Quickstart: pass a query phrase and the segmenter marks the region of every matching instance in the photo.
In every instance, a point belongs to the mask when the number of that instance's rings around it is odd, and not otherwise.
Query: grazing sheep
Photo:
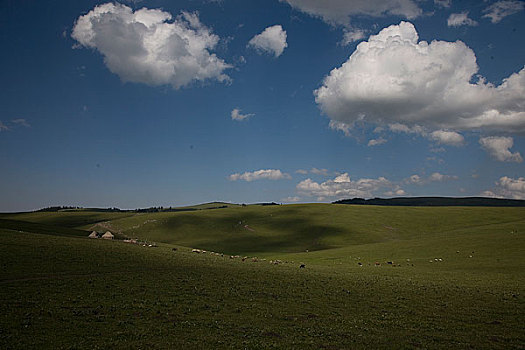
[[[364,265],[360,262],[358,262],[358,265],[361,267]]]
[[[300,267],[301,268],[305,268],[305,264],[301,264]]]
[[[387,264],[392,265],[393,265],[393,262],[392,261],[388,261]]]

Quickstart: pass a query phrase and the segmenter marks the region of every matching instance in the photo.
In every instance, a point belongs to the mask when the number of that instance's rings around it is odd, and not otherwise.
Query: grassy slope
[[[76,211],[44,212],[12,213],[0,213],[0,219],[7,219],[31,222],[64,227],[86,229],[95,224],[100,222],[104,222],[133,215],[133,213],[109,212],[98,212],[82,210]]]
[[[287,206],[255,206],[188,212],[143,214],[101,213],[83,213],[70,216],[61,213],[10,214],[9,218],[57,225],[64,222],[71,227],[87,229],[95,223],[111,220],[109,224],[128,235],[183,246],[285,260],[290,263],[275,266],[264,262],[245,262],[209,255],[190,254],[185,247],[175,253],[167,246],[151,249],[115,242],[36,235],[5,230],[0,232],[5,248],[1,252],[2,275],[0,332],[6,332],[6,343],[24,347],[32,341],[39,345],[52,341],[60,347],[70,347],[78,336],[87,337],[79,347],[163,347],[208,348],[212,347],[285,348],[426,347],[523,348],[525,340],[523,336],[524,310],[523,305],[525,208],[410,208],[333,205],[291,205]],[[392,260],[401,267],[384,266],[386,260]],[[306,263],[307,269],[297,269],[299,261]],[[383,262],[383,267],[373,267],[375,261]]]
[[[273,265],[264,262],[248,263],[217,256],[191,253],[184,247],[173,253],[170,246],[148,248],[116,242],[23,233],[2,229],[0,235],[2,240],[0,286],[0,348],[126,348],[241,348],[258,349],[281,348],[315,349],[366,348],[468,348],[505,349],[522,347],[525,341],[522,330],[524,309],[520,290],[504,285],[487,285],[482,278],[474,284],[451,283],[447,281],[418,279],[413,270],[398,268],[352,268],[345,272],[315,265],[302,270],[291,264]]]

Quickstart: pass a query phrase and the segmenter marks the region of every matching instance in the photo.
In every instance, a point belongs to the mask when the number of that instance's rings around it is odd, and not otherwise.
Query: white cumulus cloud
[[[264,52],[275,55],[275,57],[279,57],[283,53],[284,49],[288,46],[287,41],[287,36],[286,32],[281,25],[273,25],[275,26],[268,27],[261,33],[255,36],[249,41],[248,46],[254,47],[258,52]]]
[[[475,84],[470,81],[478,71],[474,52],[461,41],[449,42],[435,40],[430,43],[419,40],[417,31],[411,23],[402,22],[383,29],[379,33],[360,43],[350,57],[341,67],[333,69],[324,80],[322,86],[314,92],[321,111],[329,117],[331,126],[347,132],[358,123],[366,123],[378,126],[395,126],[397,131],[426,133],[437,130],[464,131],[483,129],[525,133],[525,68],[507,78],[498,86],[488,83],[480,76]]]
[[[516,179],[505,176],[501,177],[497,183],[501,192],[504,196],[509,197],[516,199],[525,199],[525,178],[521,177]]]
[[[257,180],[266,179],[270,180],[291,179],[291,177],[289,174],[281,172],[281,170],[275,169],[262,169],[257,171],[249,172],[244,172],[243,174],[237,173],[231,174],[228,178],[232,181],[243,180],[249,182]]]
[[[500,137],[494,136],[492,137],[484,137],[480,138],[479,142],[483,149],[489,153],[492,157],[499,161],[506,162],[516,162],[520,163],[524,160],[519,152],[512,153],[510,149],[513,145],[513,137]]]
[[[368,198],[373,196],[375,192],[383,188],[387,189],[393,187],[392,183],[384,177],[380,177],[376,179],[371,179],[365,178],[354,181],[352,181],[347,173],[344,173],[334,178],[321,183],[316,182],[308,178],[297,184],[296,188],[299,194],[309,197],[315,197],[319,200],[334,199],[338,199],[350,197],[363,197]]]
[[[502,197],[516,199],[525,199],[525,178],[521,177],[516,179],[505,176],[502,176],[496,183],[496,187],[492,190],[483,191],[482,195],[489,197],[493,197],[502,198]]]
[[[490,18],[492,23],[496,23],[500,22],[503,18],[521,11],[525,9],[525,1],[509,0],[505,0],[503,1],[498,1],[494,3],[488,7],[483,11],[485,13],[484,18]]]
[[[81,46],[100,51],[109,70],[118,75],[124,82],[137,82],[155,86],[162,85],[170,85],[177,89],[189,85],[194,82],[203,82],[208,80],[229,81],[229,77],[223,72],[232,66],[209,51],[214,49],[219,41],[219,37],[201,23],[197,13],[183,12],[174,19],[170,13],[157,9],[143,8],[134,12],[130,7],[116,3],[107,3],[98,6],[77,19],[71,35]]]
[[[241,114],[241,110],[237,108],[236,108],[231,111],[231,119],[234,120],[238,121],[242,121],[255,115],[256,114]]]
[[[436,130],[429,135],[432,140],[436,141],[440,144],[443,144],[455,146],[460,146],[464,144],[464,137],[460,134],[456,132],[452,131],[440,130]]]
[[[474,20],[468,17],[468,11],[463,11],[465,12],[457,13],[451,13],[447,21],[447,25],[450,27],[469,26],[476,26],[478,23]]]
[[[381,17],[391,15],[404,17],[410,19],[420,16],[422,12],[416,1],[410,0],[309,0],[279,0],[287,3],[294,8],[315,17],[319,17],[329,24],[349,26],[351,16],[362,16]]]

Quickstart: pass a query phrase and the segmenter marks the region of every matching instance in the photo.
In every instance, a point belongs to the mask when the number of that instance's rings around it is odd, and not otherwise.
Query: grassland
[[[525,261],[524,256],[525,208],[463,208],[378,207],[377,206],[319,205],[251,206],[181,212],[140,213],[61,212],[0,214],[0,237],[2,241],[0,285],[0,348],[236,348],[258,349],[281,348],[318,349],[381,348],[436,348],[517,349],[525,347],[523,289]],[[80,237],[80,230],[109,229],[122,235],[158,242],[157,248]],[[223,253],[219,255],[190,253],[192,247]],[[229,255],[257,256],[259,261],[230,259]],[[275,265],[268,262],[277,259],[283,263]]]

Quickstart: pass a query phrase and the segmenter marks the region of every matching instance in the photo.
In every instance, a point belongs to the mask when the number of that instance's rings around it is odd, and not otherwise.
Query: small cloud
[[[268,27],[261,33],[255,36],[249,41],[248,46],[255,48],[259,52],[264,52],[275,55],[275,57],[279,57],[283,53],[284,49],[288,46],[286,41],[287,37],[286,31],[282,27],[281,25],[273,25],[275,26]]]
[[[451,0],[434,0],[434,4],[440,7],[444,7],[447,8],[451,6]]]
[[[244,172],[243,174],[237,173],[230,175],[229,178],[230,181],[234,181],[241,180],[249,182],[257,180],[265,179],[270,180],[291,179],[291,176],[289,174],[281,172],[281,170],[275,169],[262,169],[257,171],[249,172]]]
[[[524,10],[525,6],[525,2],[521,1],[513,0],[505,0],[501,1],[497,1],[482,11],[485,13],[484,18],[490,18],[492,23],[498,23],[504,18],[508,16]]]
[[[459,146],[463,145],[464,141],[464,137],[460,134],[456,132],[452,131],[438,130],[431,133],[430,133],[429,137],[433,140],[438,142],[438,144],[442,144],[454,146]]]
[[[388,125],[390,131],[398,133],[404,133],[413,134],[426,135],[426,133],[424,129],[420,126],[419,125],[415,125],[411,127],[408,126],[400,123],[393,123]]]
[[[329,123],[329,127],[334,130],[341,131],[346,135],[344,136],[351,136],[351,134],[350,130],[352,129],[352,125],[337,121],[333,120],[332,119]]]
[[[379,145],[383,144],[387,142],[387,140],[381,137],[377,139],[373,139],[369,140],[368,145],[370,147]]]
[[[241,111],[240,109],[236,108],[232,110],[231,115],[231,119],[234,120],[238,121],[242,121],[255,115],[256,114],[244,114],[244,115],[240,113]]]
[[[470,19],[468,16],[468,11],[463,11],[465,12],[457,13],[452,13],[449,17],[447,21],[447,25],[450,27],[469,26],[475,26],[479,24],[474,20]]]
[[[295,171],[296,173],[305,175],[308,174],[308,171],[303,169],[299,169]]]
[[[11,120],[12,123],[19,126],[27,127],[31,127],[31,125],[25,120],[27,119],[19,118],[17,119],[15,119]]]
[[[281,199],[281,202],[289,203],[293,203],[298,202],[302,199],[301,198],[297,196],[293,196],[295,197],[288,197]]]
[[[418,184],[422,183],[422,179],[419,175],[415,174],[411,176],[406,180],[407,183]]]
[[[403,189],[399,188],[399,189],[392,191],[388,191],[384,193],[384,195],[389,196],[406,196],[407,194]]]
[[[456,180],[459,178],[456,176],[445,175],[438,173],[440,172],[434,172],[428,179],[428,181],[433,182],[442,182],[448,180]]]
[[[414,184],[421,185],[426,184],[432,182],[442,182],[450,180],[457,180],[458,178],[457,176],[453,175],[445,175],[438,172],[436,172],[427,177],[423,177],[419,175],[415,174],[406,179],[405,178],[405,183],[410,184]]]
[[[503,196],[495,194],[495,193],[489,190],[487,190],[480,193],[481,198],[482,197],[497,198],[503,198]]]
[[[512,153],[510,149],[513,145],[513,137],[495,137],[484,137],[480,138],[479,142],[482,148],[488,153],[495,159],[502,162],[515,162],[520,163],[524,160],[519,152]]]
[[[322,169],[312,168],[310,171],[310,173],[318,175],[328,176],[328,170],[326,169]]]

